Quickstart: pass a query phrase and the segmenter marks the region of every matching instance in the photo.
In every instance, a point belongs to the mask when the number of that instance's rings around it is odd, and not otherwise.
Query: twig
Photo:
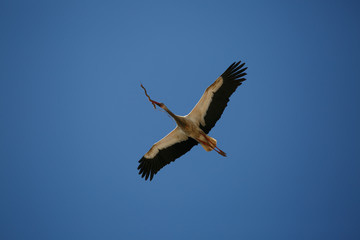
[[[149,100],[152,104],[154,107],[154,109],[156,109],[156,105],[155,104],[151,99],[149,95],[148,95],[146,90],[144,86],[141,84],[141,86],[144,90],[145,91],[145,95],[147,96]]]

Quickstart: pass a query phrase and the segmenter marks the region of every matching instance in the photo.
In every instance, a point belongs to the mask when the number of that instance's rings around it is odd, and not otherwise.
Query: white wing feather
[[[221,76],[215,80],[215,82],[208,87],[198,102],[188,115],[185,115],[194,122],[198,124],[200,123],[201,125],[205,126],[205,120],[204,118],[211,102],[214,94],[222,85],[223,83],[223,79]]]
[[[154,144],[151,148],[144,156],[145,158],[150,159],[154,158],[158,153],[161,150],[180,142],[185,141],[189,138],[188,137],[178,126],[167,135],[163,138]]]

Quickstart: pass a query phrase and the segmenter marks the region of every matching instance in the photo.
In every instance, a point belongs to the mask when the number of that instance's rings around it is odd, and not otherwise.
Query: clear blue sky
[[[41,1],[0,1],[0,109],[0,239],[283,239],[360,239],[360,111],[359,102],[360,24],[359,6],[351,1]],[[137,174],[138,161],[151,145],[173,129],[175,123],[163,113],[152,108],[139,85],[142,81],[153,99],[166,103],[173,112],[184,116],[189,112],[205,90],[232,62],[238,60],[245,61],[248,67],[247,80],[232,97],[229,106],[216,126],[210,133],[229,157],[224,158],[214,152],[207,153],[199,146],[159,172],[152,182],[146,182]]]

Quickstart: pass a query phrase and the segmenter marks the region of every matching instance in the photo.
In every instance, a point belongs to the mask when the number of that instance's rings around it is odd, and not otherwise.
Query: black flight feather
[[[150,175],[150,182],[153,177],[161,168],[170,163],[174,161],[178,158],[183,155],[190,150],[194,146],[199,143],[195,140],[190,138],[185,141],[177,143],[164,149],[160,150],[154,158],[150,159],[143,157],[139,160],[139,167],[138,165],[139,174],[147,180]]]
[[[214,94],[211,102],[206,113],[204,118],[205,122],[205,126],[201,125],[200,124],[200,128],[207,134],[215,125],[218,120],[219,120],[229,101],[230,96],[234,93],[238,86],[242,84],[242,82],[247,79],[241,78],[247,74],[243,72],[247,69],[247,67],[243,68],[245,62],[240,65],[241,61],[235,62],[229,66],[229,68],[220,76],[223,78],[223,82],[221,86]]]

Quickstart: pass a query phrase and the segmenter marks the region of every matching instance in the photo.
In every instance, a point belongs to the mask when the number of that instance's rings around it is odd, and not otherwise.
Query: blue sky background
[[[278,239],[360,239],[360,110],[359,106],[360,8],[355,1],[71,1],[0,1],[0,79],[0,226],[0,239]],[[151,145],[173,129],[175,123],[163,113],[152,108],[139,85],[142,81],[153,99],[166,103],[173,112],[184,116],[189,112],[205,90],[232,62],[239,60],[245,61],[248,67],[248,79],[233,96],[222,118],[210,133],[229,157],[224,158],[214,152],[207,153],[199,146],[159,172],[152,182],[146,182],[137,174],[138,161]]]

